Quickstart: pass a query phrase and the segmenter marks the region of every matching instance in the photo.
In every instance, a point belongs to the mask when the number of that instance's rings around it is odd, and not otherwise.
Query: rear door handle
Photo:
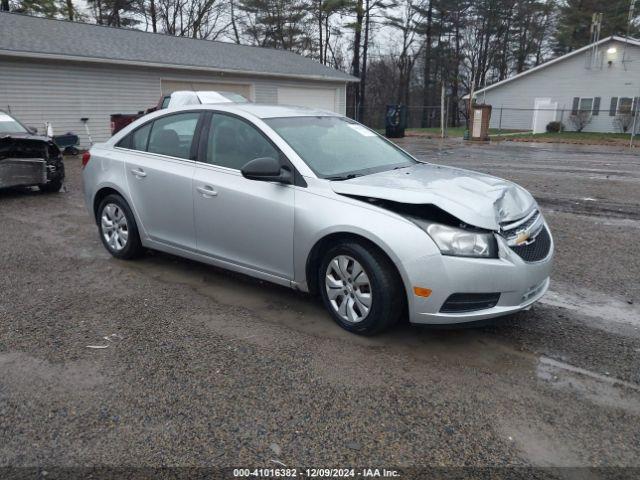
[[[214,190],[213,187],[207,185],[205,186],[201,186],[196,188],[196,190],[200,193],[206,198],[214,197],[218,195],[217,191]]]
[[[144,172],[144,170],[137,168],[135,168],[130,171],[138,178],[143,178],[147,176],[146,172]]]

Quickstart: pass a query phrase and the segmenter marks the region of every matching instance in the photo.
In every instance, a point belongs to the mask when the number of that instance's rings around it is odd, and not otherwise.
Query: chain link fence
[[[499,107],[493,106],[491,114],[489,136],[495,139],[511,137],[527,137],[537,134],[542,141],[586,141],[606,144],[613,142],[622,144],[627,140],[630,147],[637,143],[640,132],[640,112],[638,106],[634,104],[634,109],[605,109],[577,110],[561,108],[533,108]],[[466,108],[455,107],[448,103],[444,110],[439,106],[407,106],[407,128],[410,134],[421,134],[441,137],[444,124],[444,136],[449,137],[462,137],[468,126],[467,121],[468,113]],[[376,130],[384,130],[386,107],[377,106],[358,111],[353,107],[347,107],[347,115]]]

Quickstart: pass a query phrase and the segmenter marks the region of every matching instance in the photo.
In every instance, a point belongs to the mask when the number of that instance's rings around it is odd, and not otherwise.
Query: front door
[[[193,184],[197,250],[214,258],[289,280],[293,278],[294,186],[272,182],[249,180],[241,176],[240,169],[253,158],[268,157],[279,158],[280,153],[258,129],[245,120],[230,115],[213,113],[209,132],[203,132],[202,162],[197,162]]]
[[[195,249],[195,232],[193,216],[193,206],[192,183],[195,169],[194,150],[192,145],[200,116],[199,112],[188,112],[160,117],[133,132],[126,163],[126,176],[133,205],[144,231],[152,240],[187,249]]]

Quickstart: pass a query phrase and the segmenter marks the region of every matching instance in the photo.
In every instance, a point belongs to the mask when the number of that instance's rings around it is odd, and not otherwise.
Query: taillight
[[[81,165],[82,163],[82,168],[86,167],[91,157],[90,153],[91,152],[87,151],[83,153],[82,158]]]

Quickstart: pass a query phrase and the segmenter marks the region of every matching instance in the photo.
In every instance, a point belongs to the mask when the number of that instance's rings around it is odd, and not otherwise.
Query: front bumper
[[[549,287],[554,250],[553,240],[548,254],[543,260],[536,262],[526,262],[510,249],[502,238],[498,238],[499,252],[499,259],[485,259],[457,257],[438,255],[428,256],[404,266],[410,285],[407,285],[410,322],[418,324],[452,324],[478,321],[515,313],[528,308],[543,296]],[[465,312],[447,313],[441,312],[441,308],[449,296],[456,293],[500,293],[500,298],[494,307]],[[412,287],[420,287],[432,290],[431,295],[427,298],[414,295]]]

